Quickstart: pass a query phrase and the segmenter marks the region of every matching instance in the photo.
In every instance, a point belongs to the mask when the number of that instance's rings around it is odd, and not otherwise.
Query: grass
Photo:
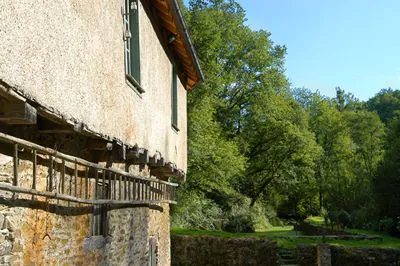
[[[286,226],[282,227],[273,227],[267,231],[251,233],[232,233],[221,231],[213,231],[197,230],[181,229],[175,228],[170,232],[174,235],[205,236],[210,236],[226,238],[230,237],[231,238],[268,238],[277,242],[278,245],[285,248],[294,248],[299,245],[307,245],[328,244],[336,246],[345,247],[370,248],[389,248],[400,249],[400,239],[395,238],[387,235],[374,232],[359,230],[349,230],[354,233],[377,236],[381,236],[383,240],[344,240],[326,239],[322,237],[310,237],[304,236],[299,233],[294,231],[292,226]],[[316,218],[317,223],[321,221]]]
[[[286,237],[295,236],[297,232],[293,231],[293,226],[281,226],[277,227],[273,227],[265,231],[252,233],[234,233],[222,231],[216,231],[196,230],[176,228],[171,229],[171,234],[178,235],[201,236],[211,236],[227,238],[229,237],[232,238],[242,237],[249,238],[253,238],[276,237]]]
[[[314,238],[309,237],[287,238],[275,238],[279,246],[287,248],[294,248],[299,245],[308,245],[329,244],[335,246],[344,247],[367,248],[385,248],[400,249],[400,240],[389,236],[384,236],[382,240],[348,240],[326,239],[322,237]]]
[[[304,221],[314,225],[321,226],[325,225],[325,221],[324,217],[318,216],[311,216],[309,217]]]

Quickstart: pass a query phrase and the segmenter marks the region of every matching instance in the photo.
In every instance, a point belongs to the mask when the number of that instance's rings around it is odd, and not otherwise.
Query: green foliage
[[[315,237],[311,238],[304,236],[298,237],[298,232],[293,231],[293,227],[288,226],[286,227],[275,227],[270,229],[269,231],[253,233],[232,233],[220,231],[189,230],[185,229],[173,229],[170,234],[177,235],[200,236],[209,236],[225,238],[263,238],[267,237],[277,242],[279,247],[290,248],[295,248],[301,245],[311,245],[328,244],[338,246],[349,247],[372,248],[385,248],[396,249],[400,248],[400,240],[397,238],[391,237],[385,234],[378,234],[374,232],[362,230],[348,230],[352,232],[365,235],[380,236],[383,240],[347,240],[325,239],[323,237],[317,238]]]
[[[233,208],[231,212],[230,212],[226,222],[223,227],[224,230],[228,232],[255,232],[255,223],[251,210],[244,208]]]
[[[393,219],[388,217],[384,217],[383,219],[379,220],[379,230],[380,232],[389,233],[394,229],[395,224]]]
[[[341,210],[338,214],[337,218],[337,222],[338,222],[341,228],[345,228],[349,226],[352,220],[352,218],[350,214],[346,211],[345,210]]]
[[[314,197],[308,198],[303,198],[298,201],[296,209],[297,210],[297,214],[301,216],[302,217],[306,217],[316,215],[318,215],[320,211],[319,210],[319,204],[317,195],[314,195]]]
[[[270,33],[263,30],[254,31],[245,25],[245,12],[235,0],[191,0],[188,7],[181,6],[205,76],[207,80],[188,94],[188,180],[180,192],[179,204],[173,213],[174,224],[186,227],[214,229],[222,228],[233,231],[249,231],[279,223],[275,210],[286,219],[301,218],[311,215],[323,214],[323,210],[336,210],[334,217],[325,216],[337,225],[340,214],[343,227],[349,225],[348,218],[352,216],[353,224],[359,226],[373,225],[381,217],[387,216],[393,219],[400,215],[399,173],[400,129],[398,118],[400,107],[400,92],[389,89],[382,91],[366,103],[361,102],[352,95],[339,87],[336,88],[336,97],[328,98],[304,88],[290,89],[284,66],[286,47],[273,43]],[[388,131],[381,119],[391,127]],[[349,213],[337,212],[346,209]]]
[[[208,199],[198,192],[181,189],[178,192],[177,200],[179,201],[179,205],[175,206],[172,211],[173,216],[172,217],[173,224],[172,225],[173,227],[190,228],[200,228],[208,230],[213,230],[220,229],[223,223],[224,216],[221,209],[215,203]]]
[[[369,111],[376,111],[381,119],[386,124],[393,119],[398,119],[400,112],[400,90],[393,90],[390,88],[386,89],[383,89],[374,97],[368,100],[367,104]]]
[[[379,203],[381,217],[387,216],[395,220],[400,214],[400,140],[400,120],[393,120],[390,125],[387,144],[388,148],[385,154],[383,162],[379,165],[378,174],[375,183],[378,205]]]

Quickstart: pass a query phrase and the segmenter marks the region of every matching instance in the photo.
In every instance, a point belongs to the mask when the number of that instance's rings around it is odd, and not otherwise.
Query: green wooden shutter
[[[139,4],[137,0],[132,0],[132,2],[136,2],[138,9],[136,12],[131,12],[133,13],[130,18],[130,25],[131,35],[132,37],[130,38],[131,46],[130,44],[131,50],[131,73],[129,73],[136,81],[136,82],[140,84],[140,55],[139,34]]]
[[[177,77],[176,68],[173,64],[172,69],[172,97],[171,101],[172,105],[172,114],[171,121],[172,119],[172,124],[177,130],[178,126],[178,101],[177,82]]]

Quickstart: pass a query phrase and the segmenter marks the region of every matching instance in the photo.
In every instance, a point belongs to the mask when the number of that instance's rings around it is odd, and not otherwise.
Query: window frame
[[[123,24],[124,28],[124,54],[125,74],[126,82],[130,85],[140,94],[145,92],[141,85],[140,56],[140,49],[139,18],[140,14],[139,9],[140,0],[124,0]],[[136,9],[132,10],[130,8],[132,3],[136,3]]]
[[[171,94],[171,126],[177,131],[179,131],[178,122],[178,106],[179,108],[178,101],[178,78],[176,65],[173,62],[172,67],[172,75]]]

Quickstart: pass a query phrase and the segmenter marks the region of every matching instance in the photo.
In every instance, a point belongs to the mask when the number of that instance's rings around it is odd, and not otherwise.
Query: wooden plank
[[[106,150],[107,141],[100,139],[88,139],[86,145],[86,147],[90,150],[102,150],[102,151]]]
[[[68,155],[64,154],[53,149],[44,147],[28,141],[18,138],[0,132],[0,140],[7,142],[12,144],[17,143],[20,148],[24,147],[29,149],[36,150],[44,154],[51,155],[60,159],[64,159],[69,162],[78,163],[84,166],[88,166],[100,170],[106,169],[108,171],[119,174],[126,175],[132,178],[143,180],[151,180],[153,179],[127,173],[118,169],[112,168],[104,168],[97,164],[87,161],[83,159]],[[173,186],[178,186],[178,184],[173,183],[160,180],[157,182],[165,182]]]
[[[149,157],[149,164],[152,165],[156,165],[158,160],[158,157],[156,156],[153,156]]]
[[[98,187],[99,177],[99,173],[96,169],[95,174],[95,182],[94,193],[94,197],[92,198],[97,199],[98,199]]]
[[[72,196],[67,195],[63,195],[55,192],[43,191],[34,190],[29,188],[17,187],[11,185],[0,183],[0,190],[10,191],[10,192],[27,194],[52,198],[68,201],[80,203],[84,204],[97,205],[109,204],[122,205],[131,205],[154,204],[165,203],[172,204],[176,204],[176,202],[171,200],[167,201],[135,200],[137,201],[119,200],[107,200],[109,199],[101,200],[103,199],[96,200],[84,199]]]
[[[36,124],[37,122],[37,113],[36,109],[29,104],[25,102],[23,103],[5,103],[0,106],[0,121],[5,123],[8,124],[16,124],[14,125],[23,124]]]
[[[133,187],[132,192],[133,190],[133,195],[132,199],[135,200],[136,200],[137,194],[136,188],[137,189],[136,181],[135,178],[132,182]]]
[[[113,199],[115,200],[117,199],[116,192],[116,185],[117,187],[116,176],[118,175],[114,174],[113,177],[113,183],[112,181],[113,185]]]
[[[13,181],[13,186],[18,187],[18,166],[19,162],[18,157],[18,144],[15,143],[14,146],[13,163],[13,170],[14,174]],[[17,197],[18,196],[14,194],[13,197],[13,199],[16,199]]]
[[[36,184],[37,168],[37,154],[36,150],[33,150],[33,155],[32,153],[33,158],[32,159],[33,167],[33,171],[32,175],[33,179],[32,184],[32,189],[36,189]]]
[[[48,184],[48,191],[52,191],[53,189],[53,165],[54,167],[53,160],[53,156],[50,155],[49,162],[49,167]]]
[[[65,178],[65,161],[63,158],[62,162],[62,166],[61,164],[62,169],[61,170],[61,193],[64,194]]]
[[[167,14],[169,13],[169,8],[167,3],[163,1],[156,0],[155,2],[154,0],[154,5],[157,9],[158,10]]]
[[[106,175],[106,171],[107,170],[103,169],[102,174],[102,194],[101,198],[104,199],[106,195],[106,186],[105,181]]]
[[[75,163],[74,168],[74,182],[75,180],[74,189],[74,194],[76,197],[77,193],[77,182],[78,176],[77,163]]]
[[[161,156],[157,162],[157,166],[162,166],[162,168],[165,164],[163,156],[162,158]]]
[[[139,160],[139,149],[135,148],[134,149],[130,149],[126,151],[126,160],[135,161]]]
[[[89,190],[89,167],[86,167],[85,178],[85,198],[88,199],[89,199],[89,194],[88,196]]]
[[[149,159],[148,150],[144,150],[142,154],[141,152],[139,155],[139,163],[142,164],[147,164],[149,163]]]

